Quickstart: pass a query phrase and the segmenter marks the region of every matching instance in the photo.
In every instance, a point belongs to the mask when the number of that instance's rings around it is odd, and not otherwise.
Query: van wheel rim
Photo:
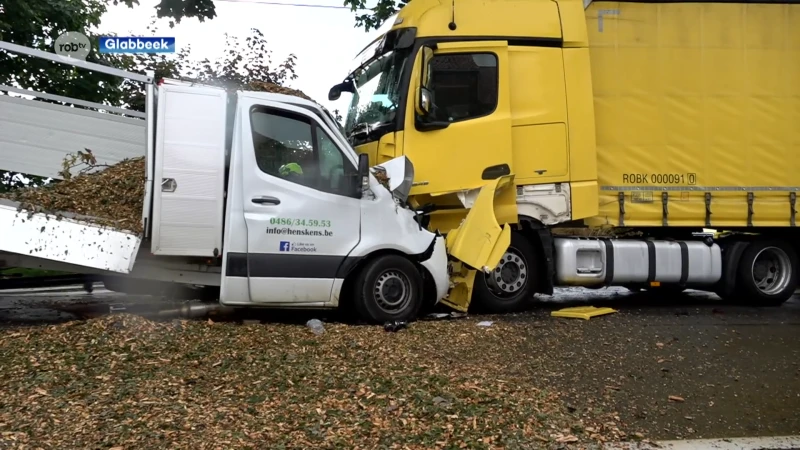
[[[790,259],[786,252],[779,248],[775,247],[768,247],[761,250],[756,256],[751,267],[751,273],[753,281],[758,289],[763,293],[767,295],[776,295],[783,291],[788,285],[790,281],[792,269]]]
[[[409,279],[403,274],[394,270],[389,270],[383,272],[377,279],[374,286],[374,295],[378,305],[383,311],[393,313],[400,311],[407,307],[411,299],[411,288]]]
[[[525,287],[528,279],[528,265],[523,255],[513,248],[510,248],[503,256],[500,262],[494,270],[490,273],[485,275],[487,279],[487,284],[491,292],[495,295],[502,298],[514,296]]]

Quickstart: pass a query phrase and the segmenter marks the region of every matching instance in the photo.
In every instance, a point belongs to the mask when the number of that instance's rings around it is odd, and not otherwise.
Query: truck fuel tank
[[[701,241],[677,241],[589,238],[555,238],[556,279],[559,285],[585,286],[589,287],[644,284],[654,281],[671,284],[706,286],[716,283],[721,277],[722,271],[721,248],[716,244],[709,245]]]

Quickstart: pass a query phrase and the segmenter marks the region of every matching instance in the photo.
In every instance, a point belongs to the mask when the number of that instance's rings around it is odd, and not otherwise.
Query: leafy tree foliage
[[[78,31],[90,37],[93,47],[86,60],[92,62],[112,66],[119,66],[123,56],[99,54],[97,36],[91,29],[99,25],[101,16],[107,11],[107,0],[5,0],[0,6],[0,40],[51,52],[55,38],[68,31]],[[114,77],[43,60],[0,51],[0,84],[17,85],[22,88],[39,90],[101,103],[118,104],[122,101],[122,94],[117,85],[118,80]]]
[[[156,6],[157,18],[170,18],[174,19],[174,23],[170,22],[171,27],[176,23],[180,23],[181,19],[186,18],[196,18],[201,22],[216,17],[216,12],[213,0],[163,0]],[[138,4],[137,0],[126,0],[130,7],[130,2]]]
[[[344,5],[350,7],[353,12],[356,12],[356,27],[362,27],[366,31],[377,29],[391,16],[409,2],[406,0],[377,0],[377,5],[369,9],[372,13],[358,13],[357,11],[367,10],[367,0],[343,0]]]
[[[296,63],[296,55],[290,53],[285,60],[274,63],[272,51],[268,49],[267,41],[260,30],[253,28],[243,42],[238,37],[225,34],[226,47],[221,57],[215,59],[191,60],[191,43],[182,48],[174,55],[151,55],[139,54],[127,56],[119,68],[143,74],[147,71],[153,71],[156,79],[165,78],[184,79],[234,89],[245,87],[254,82],[264,82],[278,85],[282,85],[297,78],[295,67]],[[140,111],[144,111],[145,94],[141,84],[128,82],[122,86],[124,102],[131,108]],[[153,21],[148,29],[155,34]]]

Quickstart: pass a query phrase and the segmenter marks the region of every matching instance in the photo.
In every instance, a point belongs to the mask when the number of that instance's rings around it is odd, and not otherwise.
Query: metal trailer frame
[[[140,128],[139,152],[135,154],[116,154],[117,159],[145,156],[146,178],[145,196],[142,213],[143,238],[151,238],[154,189],[156,110],[156,89],[153,71],[144,75],[1,41],[0,50],[102,73],[145,84],[145,112],[11,86],[0,85],[0,119],[0,144],[7,138],[9,130],[1,130],[4,123],[18,124],[17,113],[34,111],[38,117],[49,114],[79,122],[92,121],[108,124],[136,125]],[[132,251],[137,264],[128,270],[126,278],[153,281],[164,281],[211,286],[220,286],[220,268],[187,261],[181,258],[156,258],[139,243],[144,240],[125,233],[110,231],[115,238],[123,239],[127,236],[137,242],[124,245],[126,252]],[[0,250],[0,266],[36,267],[49,270],[74,271],[95,276],[110,275],[126,272],[123,261],[115,261],[110,254],[108,261],[84,261],[80,257],[72,263],[57,259],[48,259],[44,253],[68,250],[76,256],[82,253],[72,239],[61,239],[53,248],[35,255],[22,254],[6,249]],[[7,231],[19,230],[13,225],[17,219],[22,220],[24,216],[16,213],[16,203],[0,199],[0,215],[8,215],[12,219],[2,222],[10,227]],[[47,176],[60,169],[60,161],[51,160],[49,165],[38,161],[38,173],[24,172],[32,175]],[[59,228],[70,227],[79,232],[81,227],[80,217],[68,217],[57,224]],[[99,162],[114,163],[114,155],[104,154],[104,148],[92,149]],[[48,118],[46,127],[29,120],[28,125],[37,126],[39,134],[46,134],[52,131],[53,117]],[[0,146],[0,159],[13,155],[6,144]],[[27,146],[35,145],[37,136],[25,135],[23,143]],[[34,159],[28,151],[21,158]],[[7,242],[1,247],[13,247],[12,242]],[[8,95],[10,93],[31,97],[27,98]],[[36,99],[50,100],[50,102],[36,101]],[[46,237],[36,235],[40,241]],[[37,162],[33,161],[30,165],[35,167]],[[14,167],[2,167],[14,171]],[[113,265],[117,269],[108,271]]]
[[[0,40],[0,50],[50,61],[105,74],[145,84],[146,107],[144,112],[37,91],[0,84],[0,91],[5,91],[6,95],[0,95],[0,117],[14,118],[16,133],[10,126],[0,137],[0,158],[8,157],[16,162],[6,169],[33,175],[56,178],[60,165],[57,156],[66,152],[53,146],[64,141],[64,136],[80,134],[84,136],[80,142],[106,142],[110,147],[92,149],[99,163],[113,164],[127,158],[145,156],[146,182],[142,217],[145,238],[149,237],[152,213],[154,162],[155,102],[154,73],[150,71],[144,75],[6,42]],[[52,124],[66,121],[77,128],[78,134],[66,129],[52,130]],[[47,132],[31,133],[40,120],[48,122]],[[8,95],[10,93],[29,96],[35,99],[25,99]],[[35,152],[17,152],[24,145],[25,149],[38,148]],[[36,98],[59,103],[35,101]],[[0,119],[0,132],[4,128]]]

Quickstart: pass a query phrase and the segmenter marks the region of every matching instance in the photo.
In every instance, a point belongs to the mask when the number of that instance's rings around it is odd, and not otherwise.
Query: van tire
[[[540,266],[538,260],[536,249],[527,237],[519,231],[514,230],[511,234],[511,243],[509,249],[503,257],[509,266],[506,280],[518,279],[524,275],[525,281],[521,288],[515,292],[507,292],[502,296],[497,295],[504,287],[500,281],[494,283],[490,282],[487,275],[479,272],[475,276],[472,303],[479,312],[494,313],[507,313],[519,310],[532,300],[538,286],[539,275],[538,270]],[[492,272],[492,275],[497,275],[503,280],[503,273]],[[503,268],[498,267],[502,272]]]
[[[782,241],[769,240],[751,242],[743,252],[737,268],[736,290],[737,294],[732,300],[740,304],[750,306],[779,306],[791,298],[797,288],[798,280],[798,257],[792,246]]]
[[[398,255],[383,255],[367,262],[359,272],[354,282],[355,291],[354,306],[357,313],[362,320],[376,324],[381,324],[392,321],[409,321],[415,319],[422,304],[423,277],[417,267],[409,260]]]

